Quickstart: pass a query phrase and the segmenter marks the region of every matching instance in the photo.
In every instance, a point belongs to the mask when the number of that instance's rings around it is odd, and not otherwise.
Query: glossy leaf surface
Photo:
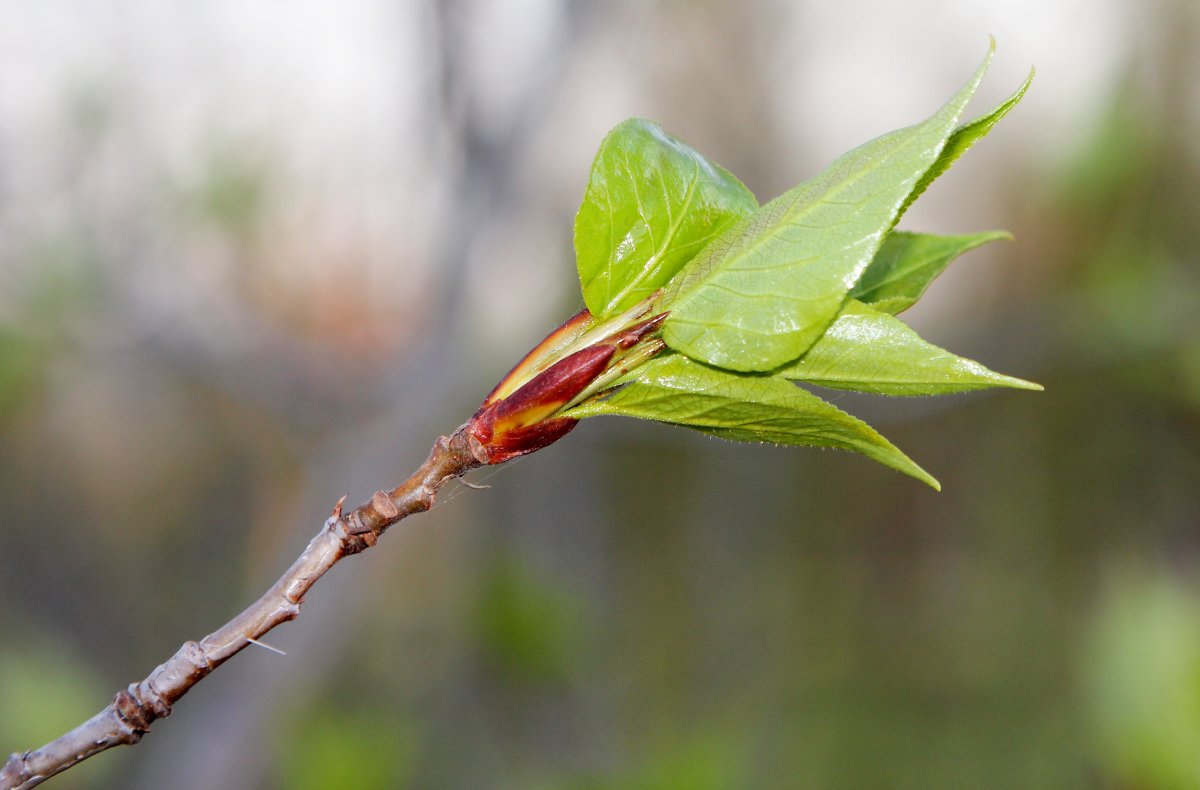
[[[1011,239],[1011,235],[1003,231],[995,231],[966,235],[944,236],[893,231],[885,239],[881,247],[851,292],[851,297],[872,305],[875,309],[894,315],[906,310],[922,296],[928,286],[957,256],[991,241]]]
[[[996,387],[1008,387],[1041,390],[1039,385],[993,372],[976,362],[955,355],[925,341],[899,319],[851,299],[823,337],[798,360],[777,372],[782,377],[832,388],[901,396],[942,394]]]
[[[900,210],[924,174],[936,162],[961,113],[980,82],[992,55],[988,56],[965,86],[939,111],[923,123],[886,134],[840,157],[825,171],[774,200],[719,235],[668,286],[663,305],[672,311],[663,331],[667,344],[688,356],[729,370],[766,371],[796,359],[818,339],[840,310],[847,295],[874,256]]]
[[[870,426],[780,377],[738,374],[703,365],[676,353],[649,361],[627,376],[625,386],[603,400],[593,400],[567,412],[567,416],[580,418],[602,415],[628,416],[681,425],[726,439],[792,445],[830,447],[858,452],[939,489],[936,481]]]
[[[587,308],[602,319],[624,310],[664,285],[721,230],[757,208],[757,200],[736,178],[688,146],[664,133],[659,125],[643,119],[626,120],[607,135],[594,162],[585,195],[576,218],[575,243],[578,269]]]
[[[997,123],[1014,107],[1018,104],[1031,84],[1035,72],[1031,70],[1025,81],[1011,96],[987,113],[957,128],[951,135],[934,164],[921,178],[904,203],[896,218],[897,222],[907,209],[926,189],[935,179],[948,170],[957,159],[979,140],[986,136]]]

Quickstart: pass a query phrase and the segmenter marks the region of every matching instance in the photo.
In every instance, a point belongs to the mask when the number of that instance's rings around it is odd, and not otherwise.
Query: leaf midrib
[[[780,218],[764,232],[757,234],[755,239],[748,245],[741,248],[734,259],[747,257],[764,244],[774,238],[775,231],[785,223],[789,224],[808,215],[821,203],[811,200],[807,205],[797,210],[793,207],[789,207]],[[841,180],[834,188],[822,193],[822,197],[837,194],[860,180],[864,174],[873,169],[869,165],[880,160],[867,160],[849,176]],[[687,301],[689,297],[725,269],[715,264],[708,272],[697,277],[687,294],[679,295],[680,304]],[[915,138],[894,146],[886,155],[885,161],[892,159]],[[944,138],[934,154],[934,161],[945,143]],[[753,214],[743,220],[743,225],[753,219]],[[915,128],[910,126],[891,135]],[[799,201],[803,195],[797,195],[794,201]],[[766,209],[769,203],[758,210]],[[722,261],[732,260],[723,257]]]
[[[693,157],[689,157],[693,164],[693,173],[683,202],[677,215],[673,218],[666,237],[642,267],[637,277],[632,280],[614,296],[610,294],[605,304],[609,310],[637,286],[644,282],[652,271],[655,263],[662,260],[663,255],[677,235],[689,208],[694,200],[696,191],[700,180],[700,163]],[[608,282],[612,284],[614,264],[611,255],[608,261]],[[646,223],[648,231],[652,232],[650,225],[641,209],[640,194],[638,198],[639,214]],[[631,179],[636,195],[637,191],[636,180]],[[629,169],[628,156],[625,156],[627,170]],[[664,185],[664,195],[666,195],[665,184]],[[653,243],[653,234],[650,239]]]

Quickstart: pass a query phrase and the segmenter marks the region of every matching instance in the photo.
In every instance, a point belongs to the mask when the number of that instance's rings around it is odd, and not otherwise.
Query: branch
[[[175,702],[218,666],[284,622],[295,619],[307,591],[339,560],[374,546],[384,530],[406,516],[429,509],[443,483],[481,465],[496,464],[542,449],[571,431],[579,420],[561,414],[581,399],[593,396],[635,366],[657,355],[665,347],[659,333],[667,312],[647,317],[661,293],[657,291],[627,311],[607,319],[596,319],[585,309],[553,331],[501,380],[470,419],[449,437],[439,437],[422,467],[392,492],[377,491],[370,501],[344,516],[340,500],[324,526],[289,569],[261,598],[231,621],[198,643],[189,641],[145,679],[121,691],[101,713],[37,751],[12,754],[0,772],[0,790],[32,787],[93,755],[119,744],[136,744],[156,720],[169,715]]]
[[[441,485],[486,462],[464,424],[449,437],[439,437],[425,462],[401,485],[389,492],[377,491],[368,502],[344,516],[340,500],[328,520],[289,569],[254,604],[198,643],[190,640],[146,678],[121,690],[103,711],[38,750],[12,754],[0,771],[0,790],[28,789],[96,754],[115,746],[136,744],[156,720],[169,715],[175,702],[217,667],[280,624],[296,618],[306,593],[339,560],[374,546],[382,532],[408,515],[429,510]]]

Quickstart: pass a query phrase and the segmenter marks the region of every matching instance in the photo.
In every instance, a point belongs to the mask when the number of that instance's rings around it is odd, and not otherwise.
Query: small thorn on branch
[[[491,488],[493,486],[486,484],[480,484],[471,482],[461,478],[457,481],[464,487],[475,490],[486,490]]]
[[[110,747],[136,744],[155,722],[169,715],[175,702],[223,662],[252,644],[283,656],[288,653],[258,639],[283,622],[296,618],[305,594],[337,561],[375,545],[383,531],[398,520],[429,508],[438,489],[447,482],[484,463],[468,451],[466,427],[454,433],[454,441],[440,436],[425,462],[390,494],[378,491],[368,504],[346,512],[344,495],[337,501],[323,527],[287,571],[260,598],[220,628],[198,641],[186,641],[173,656],[153,670],[146,678],[119,691],[107,708],[39,749],[11,755],[0,763],[0,790],[25,790]]]
[[[247,636],[245,640],[249,643],[265,649],[281,656],[287,656],[287,653],[281,649],[275,647],[259,640]]]
[[[343,506],[349,495],[343,495],[337,502],[333,508],[331,516],[333,520],[341,520],[343,513]]]

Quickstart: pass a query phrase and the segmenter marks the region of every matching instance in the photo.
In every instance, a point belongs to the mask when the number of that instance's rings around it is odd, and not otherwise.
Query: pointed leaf
[[[579,418],[602,415],[620,415],[677,424],[726,439],[836,448],[856,451],[940,490],[939,483],[867,424],[789,382],[774,376],[738,374],[703,365],[678,354],[669,354],[646,363],[627,376],[628,383],[606,399],[586,403],[567,412],[566,416]]]
[[[941,394],[1004,386],[1024,389],[1041,390],[1039,385],[993,372],[976,362],[955,355],[923,340],[910,328],[898,319],[851,299],[824,336],[797,361],[778,371],[778,376],[832,388],[900,396]]]
[[[965,252],[995,240],[1011,240],[1011,234],[1003,231],[993,231],[967,235],[945,236],[893,231],[885,239],[881,247],[851,292],[851,296],[884,312],[894,315],[906,310],[919,299],[932,281],[957,257]]]
[[[658,124],[642,119],[629,119],[607,134],[594,162],[585,195],[575,222],[575,249],[585,303],[592,313],[603,318],[628,308],[668,282],[680,268],[731,222],[757,209],[757,200],[736,178],[683,143],[665,134]]]
[[[957,128],[950,137],[934,165],[923,175],[904,203],[895,220],[897,222],[911,204],[919,197],[934,180],[949,169],[952,164],[976,142],[986,136],[997,123],[1014,107],[1018,104],[1031,84],[1035,72],[1032,68],[1025,81],[1012,95],[991,111]]]
[[[874,256],[900,208],[923,174],[933,165],[990,62],[991,51],[967,84],[939,111],[923,123],[884,135],[840,157],[827,170],[774,200],[722,234],[693,260],[669,286],[663,302],[672,312],[663,329],[667,344],[691,357],[731,370],[764,371],[796,359],[818,339],[840,310],[848,292]]]

